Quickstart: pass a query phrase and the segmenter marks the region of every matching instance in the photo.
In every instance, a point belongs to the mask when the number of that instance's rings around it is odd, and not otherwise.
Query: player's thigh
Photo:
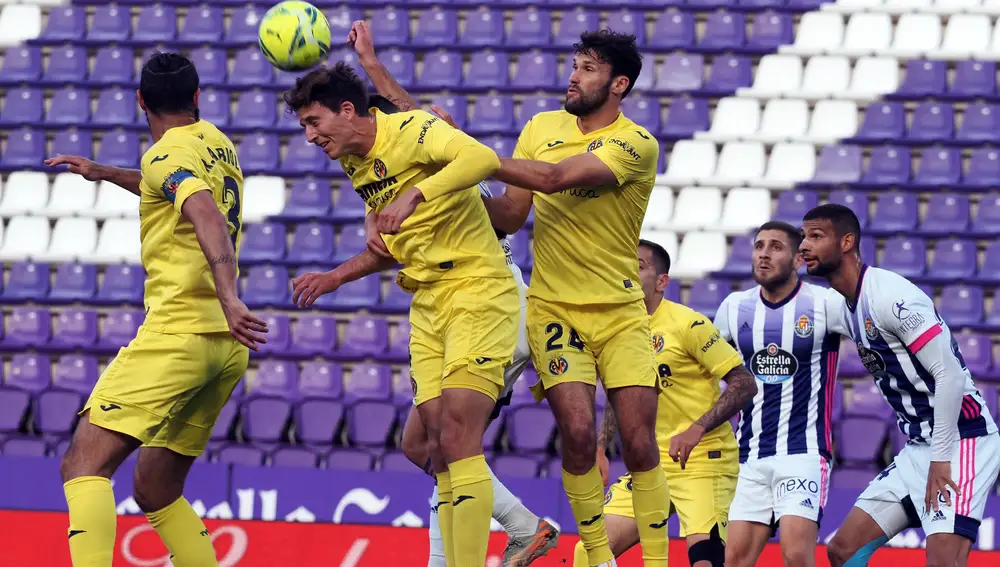
[[[772,489],[771,472],[768,464],[758,460],[751,460],[742,464],[739,471],[735,491],[728,514],[730,523],[738,521],[766,525],[770,531],[770,525],[774,515],[775,503]]]
[[[100,377],[82,412],[90,410],[90,422],[101,427],[129,435],[146,444],[154,438],[178,408],[185,406],[212,377],[213,368],[201,336],[190,334],[164,334],[140,328],[136,336],[126,347],[122,348]]]
[[[593,344],[589,344],[596,355],[597,367],[605,387],[609,390],[632,386],[653,387],[657,385],[656,363],[652,347],[652,341],[648,315],[642,301],[632,303],[598,308],[591,311],[582,325],[586,328],[587,335],[594,337]]]
[[[714,472],[707,470],[673,472],[668,479],[671,503],[678,516],[680,523],[680,537],[686,537],[699,534],[708,536],[716,528],[722,540],[727,541],[727,527],[729,519],[729,509],[734,495],[737,482],[736,472]]]
[[[616,513],[605,512],[605,525],[611,550],[615,557],[620,556],[639,543],[639,534],[637,524],[634,517],[620,515]]]
[[[756,565],[757,559],[763,551],[771,535],[771,526],[767,524],[738,520],[730,520],[727,526],[726,557],[726,567],[751,567]]]
[[[838,529],[834,538],[830,543],[830,553],[846,560],[863,547],[883,536],[890,539],[907,527],[919,525],[919,518],[907,490],[907,483],[901,469],[908,469],[910,465],[907,448],[904,448],[895,458],[894,462],[887,467],[874,478],[858,498],[847,517]]]
[[[786,565],[804,565],[807,558],[814,557],[819,527],[818,522],[795,515],[784,515],[778,522],[781,536],[780,544]]]
[[[249,349],[234,339],[227,333],[198,335],[198,353],[209,364],[208,379],[200,389],[186,402],[177,406],[156,436],[145,445],[149,447],[161,447],[182,455],[195,457],[201,454],[207,445],[222,409],[229,400],[234,389],[245,373],[248,365]]]
[[[444,373],[444,343],[442,330],[437,322],[436,305],[436,296],[431,289],[421,288],[415,292],[410,308],[409,319],[411,330],[409,343],[411,384],[415,405],[419,406],[430,400],[440,398]]]
[[[543,392],[565,383],[581,383],[597,387],[597,371],[594,353],[584,344],[577,327],[580,311],[574,307],[529,297],[526,318],[527,335],[534,366],[539,377],[539,382],[532,390],[537,400],[543,399]]]

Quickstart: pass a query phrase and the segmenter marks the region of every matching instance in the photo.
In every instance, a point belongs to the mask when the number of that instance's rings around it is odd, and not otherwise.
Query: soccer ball
[[[262,18],[259,29],[259,47],[266,59],[276,68],[287,71],[300,71],[313,67],[322,61],[330,52],[331,34],[328,20],[319,9],[307,2],[295,0],[280,2],[268,10]]]

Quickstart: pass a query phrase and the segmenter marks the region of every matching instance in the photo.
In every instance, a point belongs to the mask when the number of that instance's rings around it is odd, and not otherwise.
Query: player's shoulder
[[[436,122],[444,122],[442,119],[422,109],[411,109],[413,110],[404,111],[388,114],[383,114],[385,123],[393,133],[408,133],[413,130],[419,130],[422,125],[427,126]]]
[[[703,314],[683,304],[664,299],[657,311],[658,312],[662,309],[664,313],[669,319],[673,327],[682,332],[688,332],[702,325],[711,324],[711,320]]]
[[[644,127],[636,123],[626,116],[623,113],[616,122],[614,130],[610,137],[612,140],[617,139],[627,141],[637,146],[644,147],[659,148],[658,143],[653,135]]]
[[[927,295],[921,289],[908,279],[895,272],[879,268],[867,267],[863,275],[864,280],[862,288],[867,298],[871,302],[887,301],[896,295],[927,298]]]
[[[724,306],[727,306],[731,304],[738,304],[749,298],[759,299],[760,296],[759,291],[759,284],[747,289],[734,291],[727,295],[721,304],[720,309]]]
[[[525,128],[531,128],[535,129],[542,128],[562,128],[568,125],[575,125],[577,117],[563,109],[558,109],[554,110],[540,112],[534,115],[528,122]]]

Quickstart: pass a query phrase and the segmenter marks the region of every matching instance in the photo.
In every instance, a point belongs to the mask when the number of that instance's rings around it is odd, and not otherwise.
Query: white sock
[[[497,520],[512,539],[517,540],[529,539],[533,537],[538,527],[539,518],[524,506],[495,475],[491,469],[490,472],[494,494],[493,518]]]
[[[438,502],[438,490],[435,484],[430,501],[431,508],[429,522],[429,555],[427,567],[446,567],[446,560],[437,511],[434,507]]]

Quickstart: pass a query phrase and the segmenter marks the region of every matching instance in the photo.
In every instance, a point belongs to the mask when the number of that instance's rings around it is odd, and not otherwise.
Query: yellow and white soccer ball
[[[276,68],[287,71],[301,71],[312,67],[323,61],[330,51],[331,33],[328,20],[320,10],[306,1],[290,0],[279,3],[267,11],[261,20],[259,30],[259,47],[266,59]]]

